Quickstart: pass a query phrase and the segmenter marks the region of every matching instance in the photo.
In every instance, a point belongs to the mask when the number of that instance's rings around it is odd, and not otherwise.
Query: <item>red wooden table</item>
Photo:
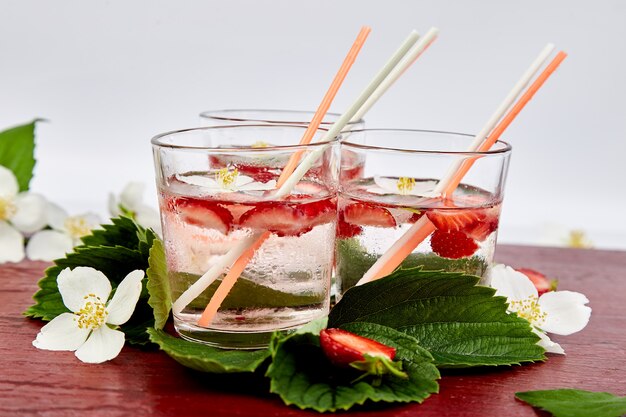
[[[47,264],[39,262],[24,262],[19,264],[0,264],[0,415],[17,416],[37,415],[46,416],[127,416],[303,416],[320,414],[285,406],[277,396],[267,394],[266,381],[260,376],[247,379],[245,383],[231,376],[204,374],[186,369],[159,351],[145,352],[127,346],[114,361],[99,365],[90,365],[79,362],[72,353],[36,350],[31,344],[42,324],[39,320],[26,319],[21,314],[30,304],[38,280]],[[535,268],[560,281],[560,288],[583,292],[590,300],[593,311],[590,323],[582,332],[566,337],[554,337],[566,350],[568,356],[553,356],[545,363],[506,368],[445,372],[440,382],[440,393],[431,397],[424,404],[387,405],[373,405],[357,408],[346,414],[357,416],[534,416],[542,414],[514,399],[514,392],[519,391],[565,387],[607,391],[622,395],[626,394],[626,252],[543,248],[512,246],[499,246],[497,260],[514,266]]]

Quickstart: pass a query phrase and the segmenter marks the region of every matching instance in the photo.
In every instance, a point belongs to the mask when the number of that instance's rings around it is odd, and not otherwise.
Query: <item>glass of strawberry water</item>
[[[337,292],[339,296],[356,284],[378,259],[394,245],[420,217],[426,216],[435,228],[404,260],[400,266],[405,267],[419,266],[429,270],[444,270],[485,276],[487,268],[493,259],[505,181],[512,147],[506,143],[499,141],[487,152],[466,152],[473,140],[472,135],[433,131],[385,129],[367,129],[349,132],[349,137],[341,143],[341,153],[352,152],[365,162],[363,176],[358,178],[341,177],[338,207],[338,223],[336,247],[337,277]],[[447,196],[442,190],[446,182],[464,162],[473,164],[456,189]]]
[[[338,142],[314,143],[325,131],[318,129],[311,145],[297,145],[305,130],[304,126],[282,125],[235,125],[198,128],[161,134],[152,140],[169,281],[173,306],[174,324],[177,331],[183,338],[226,348],[252,349],[266,346],[273,331],[290,331],[328,313],[331,273],[333,265],[339,161]],[[231,256],[246,241],[258,242],[262,242],[207,326],[199,324],[200,317],[236,258]],[[302,161],[310,152],[324,151],[286,196],[276,196],[277,182],[284,167],[291,158],[296,156]],[[198,280],[204,284],[192,287]]]

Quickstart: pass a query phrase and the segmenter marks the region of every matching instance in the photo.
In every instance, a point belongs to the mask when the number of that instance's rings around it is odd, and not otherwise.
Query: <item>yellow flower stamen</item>
[[[91,293],[84,297],[85,303],[81,309],[77,313],[78,316],[76,320],[79,328],[82,329],[87,329],[94,330],[99,328],[105,324],[108,313],[107,312],[104,304],[99,297],[92,293]]]
[[[416,182],[414,178],[402,177],[401,176],[398,180],[397,184],[397,188],[401,195],[402,194],[407,194],[411,192],[415,186]]]
[[[8,220],[16,213],[17,209],[12,199],[0,197],[0,220]]]
[[[67,218],[64,223],[65,228],[67,232],[73,239],[77,239],[90,234],[91,232],[91,228],[89,224],[84,217],[77,216],[73,216]]]
[[[216,180],[222,189],[233,189],[237,178],[239,174],[238,170],[236,168],[231,172],[227,167],[219,170],[216,174]]]
[[[535,326],[540,328],[545,322],[548,314],[542,311],[538,303],[538,296],[531,296],[522,300],[514,300],[509,302],[509,310],[516,312],[518,316],[525,319]]]
[[[593,246],[591,242],[583,231],[579,230],[572,230],[569,234],[567,241],[567,246],[574,248],[590,248]]]
[[[264,141],[257,141],[250,146],[253,148],[265,148],[270,146],[269,143],[268,143]]]

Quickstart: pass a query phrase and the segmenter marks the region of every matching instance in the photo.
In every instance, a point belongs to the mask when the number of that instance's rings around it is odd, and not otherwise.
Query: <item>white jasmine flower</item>
[[[59,291],[65,305],[73,313],[62,313],[43,327],[33,342],[34,346],[40,349],[63,351],[74,351],[79,360],[89,363],[100,363],[115,358],[122,349],[125,339],[124,333],[114,328],[128,321],[134,310],[142,289],[143,270],[136,270],[128,274],[118,286],[112,299],[107,303],[112,289],[109,281],[103,273],[90,267],[77,267],[72,270],[65,268],[59,275],[57,279]]]
[[[40,195],[27,192],[19,193],[19,186],[16,178],[12,171],[0,165],[0,263],[9,262],[20,262],[24,257],[24,235],[29,235],[42,229],[47,223],[45,212],[46,200]]]
[[[417,181],[413,178],[405,177],[391,178],[375,176],[374,181],[376,185],[366,189],[367,192],[380,195],[391,194],[395,194],[434,198],[439,197],[441,193],[435,193],[436,182],[432,181]]]
[[[159,234],[161,233],[161,225],[158,211],[152,207],[143,203],[143,197],[145,189],[145,185],[140,182],[130,182],[124,188],[119,196],[112,194],[109,195],[109,209],[111,216],[116,217],[126,212],[133,216],[137,223],[146,228],[150,228]]]
[[[241,191],[260,191],[273,190],[276,186],[276,181],[272,180],[267,182],[257,182],[251,177],[245,175],[241,175],[237,169],[229,170],[229,168],[223,168],[216,173],[214,178],[199,175],[183,176],[176,175],[177,179],[183,182],[201,187],[210,194],[219,193],[229,193]]]
[[[545,348],[547,352],[564,354],[563,350],[559,344],[551,341],[545,333],[552,333],[562,335],[568,335],[582,330],[588,323],[591,313],[591,308],[585,305],[590,301],[583,294],[570,291],[549,291],[538,297],[538,292],[531,280],[525,275],[508,266],[499,264],[492,267],[490,272],[491,286],[496,289],[496,294],[507,298],[509,305],[508,310],[529,321],[541,339],[538,344]]]
[[[69,216],[67,212],[57,205],[49,202],[46,209],[47,220],[48,225],[54,230],[45,230],[37,232],[30,238],[26,248],[26,254],[29,259],[49,261],[63,257],[72,250],[73,247],[79,245],[82,237],[90,234],[92,230],[98,226],[101,222],[99,217],[93,213],[89,213],[73,216]]]

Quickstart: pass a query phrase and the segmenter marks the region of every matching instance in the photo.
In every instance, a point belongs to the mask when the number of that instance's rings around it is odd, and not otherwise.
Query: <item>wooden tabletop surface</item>
[[[42,325],[41,321],[24,318],[22,312],[29,306],[38,281],[48,264],[39,262],[0,265],[0,416],[144,416],[292,416],[319,415],[318,413],[285,406],[277,396],[267,394],[266,380],[260,376],[244,379],[221,375],[204,374],[186,369],[159,351],[145,352],[127,346],[116,359],[98,366],[80,363],[72,353],[36,350],[31,343]],[[506,368],[445,372],[440,382],[440,393],[429,398],[424,404],[376,405],[356,408],[347,414],[354,416],[530,416],[545,415],[514,399],[514,392],[521,391],[567,387],[626,394],[626,252],[510,246],[498,247],[497,260],[513,266],[534,268],[560,280],[560,288],[583,292],[589,299],[593,311],[590,323],[584,331],[567,337],[554,337],[566,350],[567,356],[552,355],[546,363]]]

